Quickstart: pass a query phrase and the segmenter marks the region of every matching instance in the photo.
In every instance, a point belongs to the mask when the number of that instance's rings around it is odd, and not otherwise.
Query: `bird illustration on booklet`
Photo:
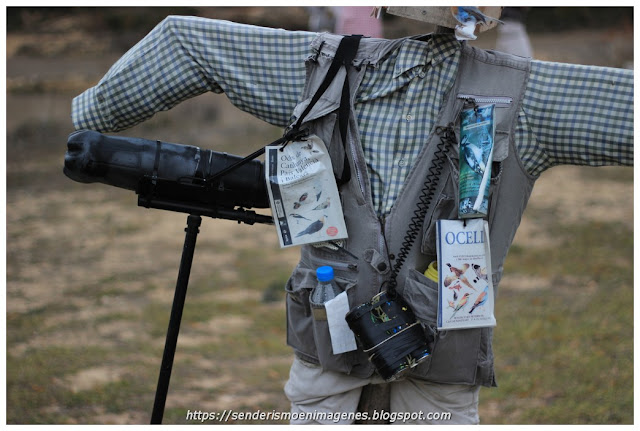
[[[321,230],[324,225],[325,221],[325,217],[321,217],[321,218],[307,226],[307,227],[296,235],[296,237],[299,237],[305,235],[310,235],[315,233]]]
[[[464,274],[468,270],[470,265],[466,263],[461,265],[461,269],[454,267],[449,263],[447,263],[448,268],[453,274],[446,276],[444,280],[444,285],[450,289],[456,289],[461,290],[460,282],[472,289],[475,290],[475,288],[469,281]],[[450,284],[455,283],[452,285]]]
[[[301,141],[290,142],[285,146],[265,146],[265,173],[272,212],[281,247],[336,240],[348,238],[341,204],[330,158],[325,145],[319,137],[312,135]]]
[[[310,221],[310,219],[299,214],[295,213],[291,213],[290,216],[291,218],[302,219]]]
[[[454,310],[451,317],[455,316],[456,313],[463,308],[467,303],[470,296],[470,294],[469,293],[465,293],[458,303],[452,307]]]
[[[327,197],[326,200],[317,206],[313,208],[314,211],[318,210],[322,210],[328,208],[330,205],[330,197]]]
[[[470,314],[478,307],[482,306],[486,301],[488,296],[489,288],[488,284],[487,284],[482,292],[478,296],[475,301],[469,313]]]
[[[438,329],[457,329],[496,326],[494,314],[494,298],[491,271],[488,222],[480,218],[465,220],[438,220],[436,227],[437,245],[439,306],[438,307]]]

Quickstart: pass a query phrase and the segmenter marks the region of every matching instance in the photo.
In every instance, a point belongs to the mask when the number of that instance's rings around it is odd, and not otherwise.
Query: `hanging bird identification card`
[[[465,218],[486,217],[488,213],[489,199],[489,192],[494,145],[495,127],[494,115],[495,105],[491,104],[473,109],[463,110],[461,117],[460,135],[459,180],[459,201],[458,218]]]
[[[303,140],[291,142],[284,146],[266,146],[265,151],[265,173],[272,213],[279,239],[282,248],[297,245],[330,241],[347,238],[347,233],[340,199],[329,154],[323,141],[315,135],[310,135]]]
[[[492,279],[488,221],[481,219],[470,219],[465,221],[457,220],[438,220],[436,227],[438,264],[438,319],[437,328],[445,330],[496,326],[494,314],[494,295]]]

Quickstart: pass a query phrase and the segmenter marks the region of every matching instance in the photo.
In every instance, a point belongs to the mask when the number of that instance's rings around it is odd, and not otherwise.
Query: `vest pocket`
[[[453,167],[449,167],[450,171],[444,171],[443,175],[444,185],[440,185],[437,190],[435,205],[432,205],[432,210],[427,211],[423,225],[423,229],[421,245],[421,252],[426,255],[435,258],[436,252],[436,221],[442,219],[457,219],[457,176],[448,172],[453,172]],[[447,161],[444,163],[448,164],[451,162]]]
[[[406,279],[402,296],[410,306],[416,317],[422,325],[430,352],[433,352],[435,347],[435,338],[437,323],[438,295],[437,284],[416,270],[411,269]],[[423,374],[429,369],[432,355],[415,369],[417,373]]]
[[[423,232],[421,250],[422,253],[429,256],[436,256],[436,222],[441,219],[457,219],[457,206],[455,196],[441,195],[438,200],[433,212],[425,218],[429,219],[425,223],[426,228]]]
[[[347,373],[351,371],[356,359],[356,351],[336,355],[332,353],[331,341],[327,321],[314,318],[312,306],[309,300],[310,294],[318,282],[314,270],[298,266],[294,271],[285,288],[287,295],[286,305],[287,309],[287,344],[292,347],[303,360],[321,365],[322,369]],[[339,277],[334,278],[341,291],[347,291],[355,285],[355,281],[349,280]]]
[[[437,322],[438,292],[437,283],[431,280],[416,270],[410,270],[409,275],[406,280],[404,289],[402,295],[412,308],[417,318],[425,325],[435,327]]]
[[[440,331],[436,331],[438,303],[438,284],[415,270],[410,270],[404,288],[402,295],[412,308],[416,316],[421,322],[427,338],[432,338],[435,332],[435,341],[428,343],[431,350],[430,360],[418,366],[413,374],[430,381],[451,384],[474,384],[493,385],[493,357],[490,345],[491,328],[477,328]]]
[[[427,380],[443,383],[454,384],[484,384],[480,381],[476,381],[476,373],[479,365],[480,349],[483,328],[473,328],[471,329],[463,329],[443,331],[439,331],[437,334],[429,370],[426,375]]]
[[[291,277],[288,281],[285,288],[286,296],[287,339],[287,344],[299,352],[302,358],[310,362],[318,363],[314,360],[317,356],[316,348],[312,337],[308,336],[313,332],[312,323],[312,319],[309,298],[311,288],[300,288],[304,276],[296,269]]]

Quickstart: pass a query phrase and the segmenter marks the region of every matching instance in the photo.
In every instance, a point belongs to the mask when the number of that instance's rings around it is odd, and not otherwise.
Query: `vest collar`
[[[369,64],[374,66],[396,52],[398,52],[394,72],[394,78],[417,66],[434,66],[444,61],[461,49],[462,43],[456,39],[454,34],[444,33],[432,33],[434,34],[419,35],[394,40],[365,38],[361,41],[360,48],[354,60],[353,65]],[[321,33],[312,41],[311,46],[313,51],[312,58],[320,55],[333,56],[342,36],[326,33]],[[424,50],[416,50],[421,53],[417,55],[412,53],[415,49],[410,49],[411,44],[424,44]]]
[[[394,78],[398,77],[404,73],[416,67],[435,66],[444,61],[461,49],[461,43],[457,40],[453,34],[430,34],[430,35],[406,39],[399,49],[394,70]],[[422,43],[426,47],[422,50],[409,49],[415,43]],[[414,54],[419,51],[419,55]]]

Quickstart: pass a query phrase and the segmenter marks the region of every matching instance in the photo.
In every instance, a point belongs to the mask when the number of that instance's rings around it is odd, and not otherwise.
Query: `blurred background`
[[[143,424],[149,422],[183,241],[186,217],[182,214],[138,208],[135,193],[102,185],[82,185],[61,174],[67,137],[71,130],[70,99],[96,83],[122,54],[169,14],[196,15],[295,30],[334,30],[343,11],[302,7],[120,8],[68,7],[44,8],[9,7],[7,11],[6,144],[6,231],[7,423],[12,424]],[[498,324],[494,337],[498,388],[481,390],[481,423],[510,424],[633,424],[633,168],[556,167],[541,175],[507,261],[496,309]],[[273,227],[239,225],[232,221],[204,219],[200,230],[165,413],[165,423],[194,423],[186,418],[187,411],[289,411],[282,391],[292,357],[285,341],[284,285],[297,260],[297,249],[280,249]],[[544,8],[516,11],[513,18],[519,38],[524,37],[535,59],[633,68],[633,8]],[[125,132],[120,135],[164,140],[246,155],[280,136],[282,132],[233,108],[222,95],[204,94]],[[379,32],[390,38],[430,32],[429,25],[384,15]],[[474,44],[492,50],[500,41],[499,31],[484,32]]]

